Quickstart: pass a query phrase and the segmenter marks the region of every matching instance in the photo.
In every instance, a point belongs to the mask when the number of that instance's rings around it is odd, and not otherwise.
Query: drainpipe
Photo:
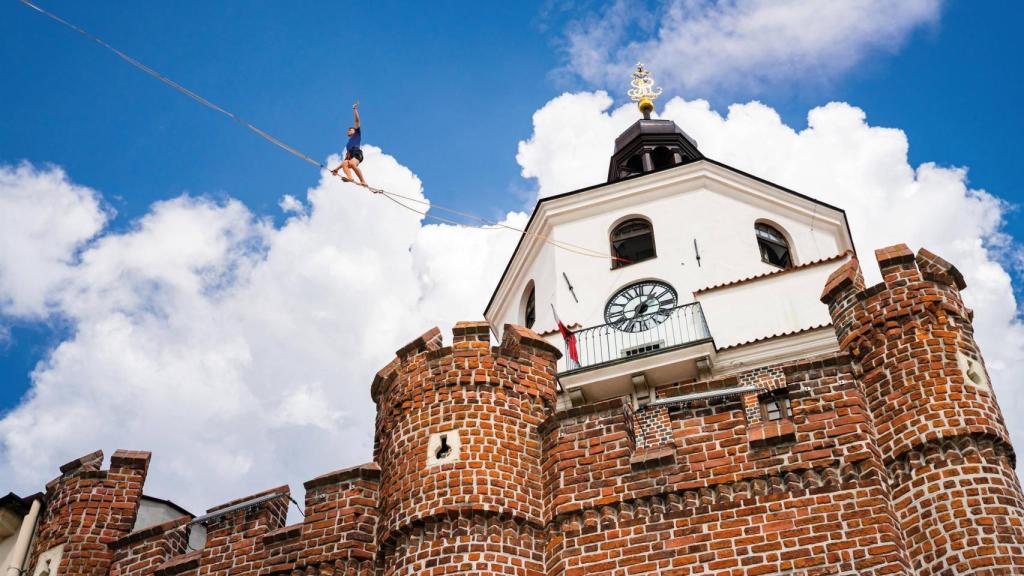
[[[41,499],[37,497],[33,499],[29,512],[24,518],[20,527],[19,532],[12,554],[12,560],[6,569],[5,576],[20,576],[24,571],[29,548],[38,519],[39,513],[41,506]]]

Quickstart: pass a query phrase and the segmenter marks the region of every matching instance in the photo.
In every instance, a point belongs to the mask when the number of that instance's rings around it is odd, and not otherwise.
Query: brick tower
[[[119,450],[113,454],[109,470],[102,470],[103,453],[98,451],[69,462],[61,467],[61,475],[47,484],[45,496],[47,505],[41,518],[32,556],[32,565],[38,564],[51,573],[81,576],[106,576],[115,557],[110,544],[131,532],[139,507],[150,458],[150,453]]]
[[[528,330],[508,326],[500,347],[490,347],[488,326],[482,323],[457,323],[452,346],[442,348],[439,329],[432,329],[397,352],[397,358],[376,376],[371,393],[378,406],[375,457],[382,470],[380,496],[381,523],[378,532],[384,575],[481,574],[535,575],[543,572],[544,554],[540,424],[553,412],[556,399],[555,364],[560,352]]]
[[[1014,471],[1015,456],[973,335],[972,314],[959,296],[966,282],[956,268],[923,248],[915,255],[903,244],[876,251],[884,282],[866,289],[857,260],[852,260],[831,275],[822,298],[828,306],[840,344],[862,368],[861,380],[874,422],[878,447],[890,476],[891,500],[915,574],[1024,574],[1024,536],[1022,491]]]

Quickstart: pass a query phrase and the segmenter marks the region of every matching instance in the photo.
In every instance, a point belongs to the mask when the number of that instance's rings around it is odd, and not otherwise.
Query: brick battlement
[[[862,379],[871,399],[879,442],[888,462],[925,443],[970,434],[990,435],[994,441],[1009,445],[1009,438],[973,336],[972,315],[961,299],[960,292],[966,285],[959,270],[923,248],[916,256],[903,244],[879,250],[876,254],[883,277],[882,283],[865,290],[858,263],[852,260],[830,276],[822,300],[829,306],[840,343],[859,363],[863,371]],[[976,371],[974,380],[963,369],[973,364]]]
[[[377,412],[373,462],[324,474],[305,483],[304,521],[287,526],[288,487],[262,492],[272,498],[204,520],[208,539],[200,551],[188,548],[195,520],[185,517],[132,532],[149,453],[118,451],[104,471],[102,453],[88,454],[61,467],[62,475],[47,485],[46,506],[32,558],[64,545],[60,574],[136,576],[230,576],[317,575],[391,576],[469,574],[525,576],[672,575],[752,576],[1024,574],[1024,494],[1014,470],[1015,456],[972,331],[972,315],[959,294],[967,285],[955,267],[924,249],[915,254],[901,245],[877,251],[883,282],[867,288],[856,259],[837,268],[821,295],[832,317],[840,352],[748,368],[730,376],[669,384],[655,389],[657,403],[627,396],[557,411],[556,349],[525,327],[506,326],[501,344],[492,347],[489,327],[481,322],[457,323],[449,346],[435,327],[400,348],[370,385]],[[251,500],[249,496],[209,509],[214,512]]]
[[[866,289],[858,262],[853,259],[831,274],[821,299],[829,308],[840,344],[856,361],[874,422],[876,442],[889,473],[893,503],[914,567],[924,573],[964,573],[982,566],[1004,573],[1024,573],[1024,533],[1021,522],[1021,490],[1013,470],[1015,458],[1003,419],[973,335],[972,313],[964,304],[959,292],[967,287],[962,275],[953,265],[923,248],[916,255],[903,244],[875,251],[883,282]],[[986,516],[991,522],[989,529],[954,520],[962,509]],[[962,541],[989,544],[968,553],[964,551]]]
[[[33,565],[43,551],[57,547],[64,549],[59,564],[51,566],[62,574],[107,575],[115,554],[110,546],[131,532],[138,510],[150,458],[150,453],[119,450],[112,456],[110,469],[102,470],[103,452],[97,451],[60,466],[61,475],[47,484],[45,498],[47,504],[41,518],[32,555]]]
[[[306,482],[305,515],[301,524],[284,526],[289,502],[288,486],[282,486],[221,504],[208,510],[208,515],[262,496],[274,495],[278,497],[205,521],[206,543],[202,550],[190,550],[188,543],[192,522],[188,516],[131,533],[110,545],[115,552],[112,574],[127,576],[155,574],[159,576],[213,574],[223,573],[229,566],[233,574],[290,574],[294,571],[312,570],[322,572],[335,569],[344,574],[372,574],[376,548],[374,537],[378,517],[379,467],[372,463],[326,474]]]
[[[372,387],[378,409],[375,460],[382,465],[380,542],[386,547],[408,546],[410,532],[425,522],[434,524],[458,518],[489,518],[538,531],[544,526],[539,425],[554,409],[556,401],[555,364],[560,352],[530,330],[509,325],[500,346],[490,347],[488,326],[480,322],[462,322],[455,326],[452,346],[443,346],[438,328],[428,331],[397,351],[395,360],[377,374]],[[531,561],[533,551],[504,559],[512,565]],[[420,562],[400,570],[421,570],[430,552],[417,553]],[[473,537],[471,531],[464,536],[469,547]]]

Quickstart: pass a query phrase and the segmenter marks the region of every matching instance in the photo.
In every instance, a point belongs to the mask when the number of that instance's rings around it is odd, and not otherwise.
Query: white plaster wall
[[[762,278],[751,282],[725,287],[699,294],[697,299],[701,304],[708,326],[718,349],[755,340],[770,335],[783,334],[806,328],[825,325],[832,322],[827,308],[819,299],[828,275],[843,262],[837,261]]]
[[[17,539],[18,534],[17,530],[12,534],[1,539],[0,540],[0,567],[5,569],[11,565],[14,546]],[[19,523],[18,529],[20,529],[20,525]]]
[[[137,531],[181,517],[182,512],[162,501],[143,497],[136,520],[133,531]],[[193,524],[190,529],[189,546],[194,550],[202,549],[205,545],[206,535],[206,527],[199,524]]]
[[[33,576],[41,576],[44,574],[51,576],[57,575],[60,564],[64,545],[62,544],[46,550],[38,556],[34,569]]]
[[[24,517],[8,509],[4,509],[0,511],[0,569],[6,569],[11,563],[13,551]],[[1,570],[0,574],[4,574]]]
[[[513,286],[509,305],[501,316],[498,324],[492,327],[499,336],[504,325],[510,323],[524,325],[525,317],[526,290],[531,279],[534,283],[536,312],[537,316],[533,329],[538,332],[549,330],[554,326],[551,309],[551,303],[556,302],[558,287],[555,280],[561,280],[555,258],[554,249],[550,244],[544,244],[537,252],[529,267],[529,272]]]
[[[137,531],[181,517],[182,513],[173,507],[163,502],[142,498],[139,509],[133,529],[133,531]]]
[[[767,220],[789,237],[796,265],[833,256],[849,249],[846,230],[829,226],[804,211],[795,210],[776,201],[754,198],[716,181],[705,180],[698,185],[690,182],[670,186],[654,193],[621,197],[577,210],[568,209],[551,217],[550,238],[609,253],[608,235],[614,225],[630,215],[643,216],[653,222],[657,258],[612,270],[610,259],[585,256],[546,245],[518,279],[515,291],[519,295],[531,277],[536,285],[537,321],[533,329],[542,333],[556,328],[550,307],[553,302],[565,324],[579,323],[585,327],[604,324],[604,305],[617,290],[638,280],[655,279],[667,282],[676,289],[679,304],[692,302],[694,290],[778,270],[761,261],[754,230],[755,221]],[[717,316],[711,332],[719,346],[803,328],[822,322],[823,305],[817,300],[829,272],[836,267],[825,264],[811,273],[792,272],[784,282],[753,283],[740,292],[722,291],[711,298]],[[753,311],[776,299],[784,309],[759,315],[756,323],[739,311]],[[501,322],[521,322],[518,296],[515,305],[504,311]],[[562,276],[564,271],[574,286],[579,302],[574,301]],[[733,314],[723,301],[737,295]],[[561,349],[561,338],[555,334],[547,338]],[[702,256],[699,266],[695,257],[694,239]]]

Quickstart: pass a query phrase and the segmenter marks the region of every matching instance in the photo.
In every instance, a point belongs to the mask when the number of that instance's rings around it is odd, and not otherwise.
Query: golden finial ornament
[[[643,114],[645,119],[650,119],[650,115],[654,108],[654,100],[661,95],[663,89],[654,87],[654,81],[649,72],[642,63],[637,63],[635,71],[632,74],[631,85],[634,87],[627,92],[632,101],[637,102],[640,110]]]

